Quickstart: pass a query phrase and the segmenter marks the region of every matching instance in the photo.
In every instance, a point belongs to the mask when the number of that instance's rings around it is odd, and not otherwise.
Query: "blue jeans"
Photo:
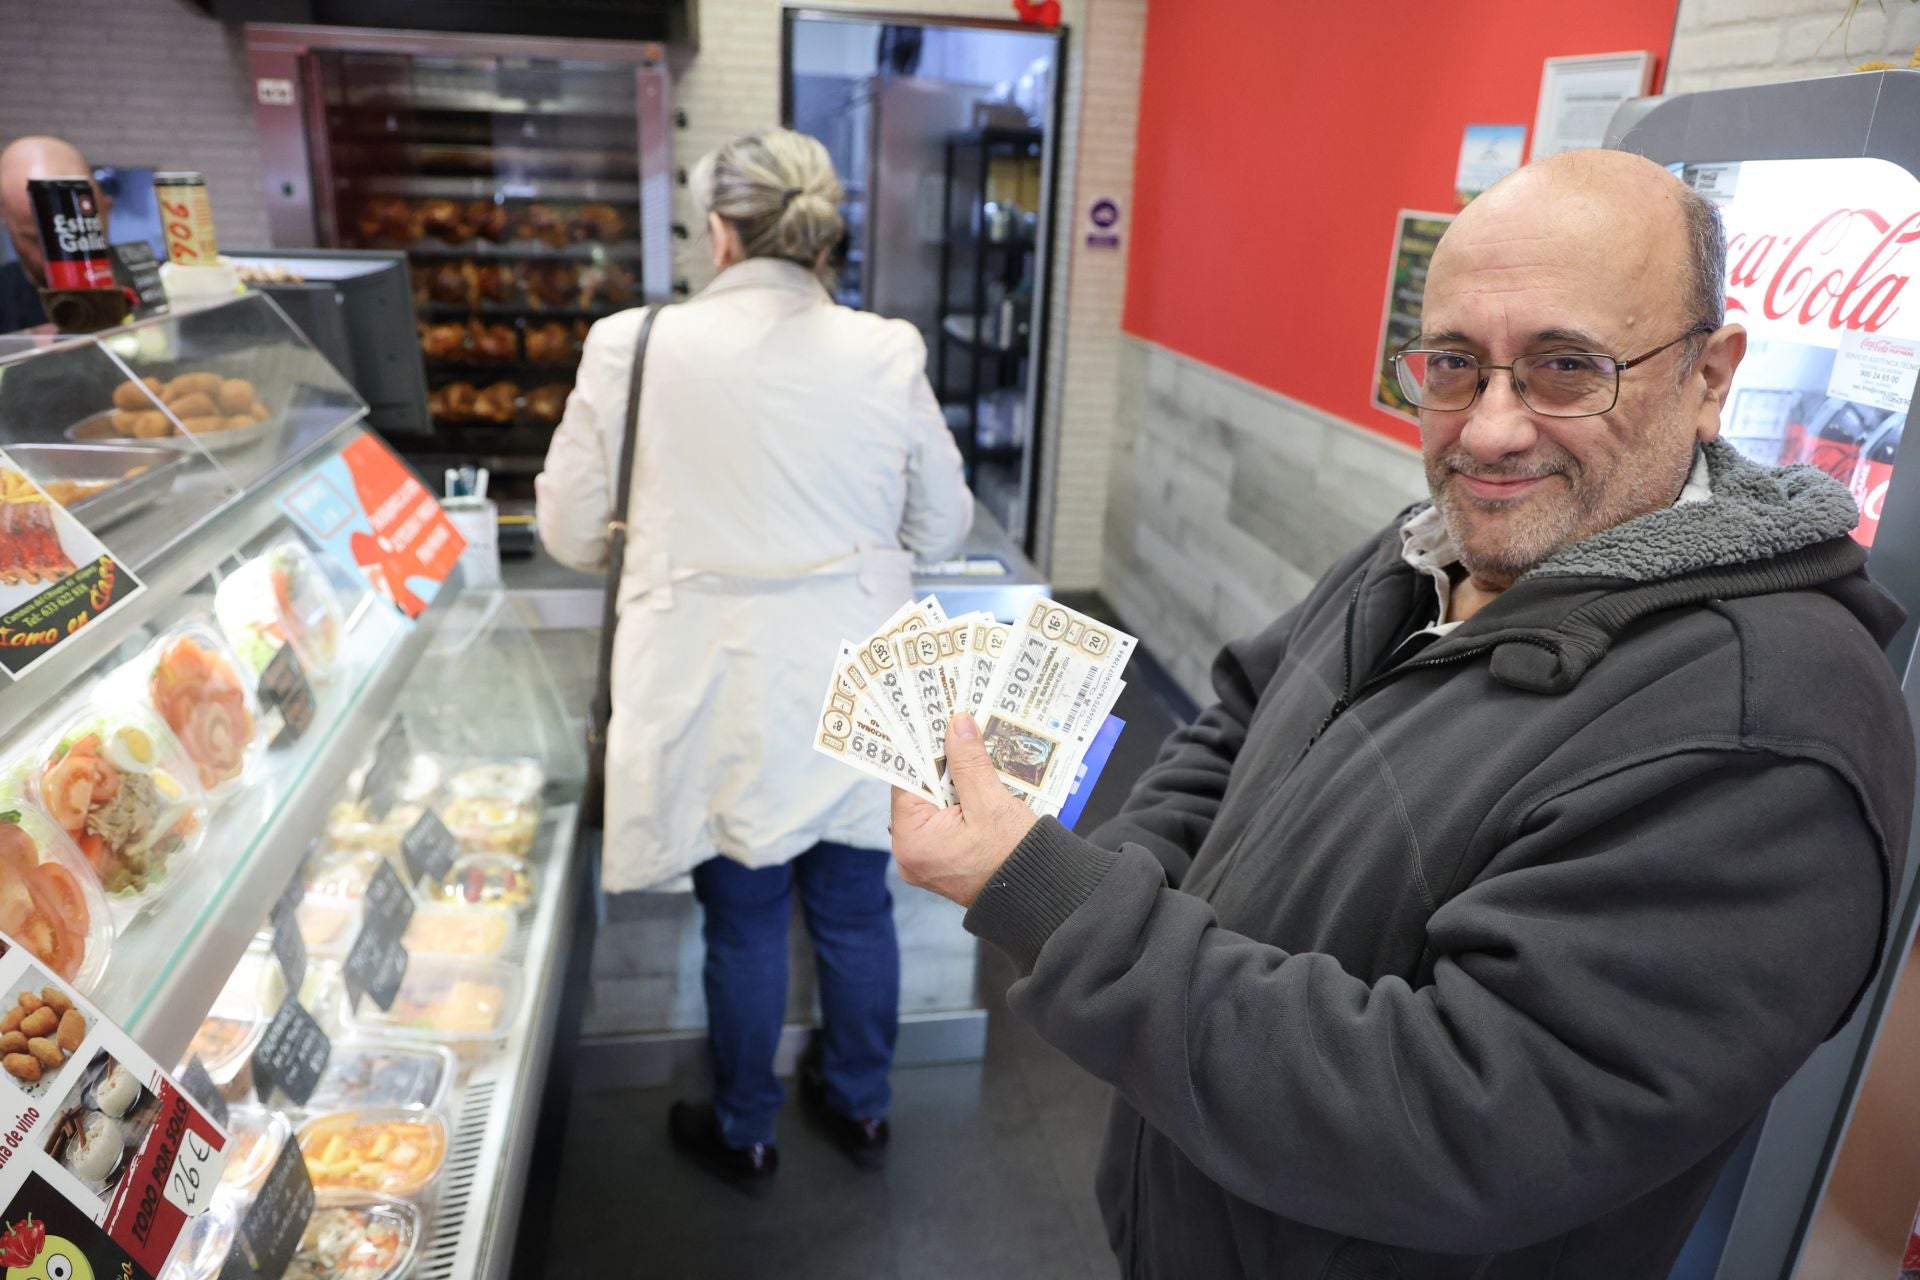
[[[822,1066],[829,1106],[853,1118],[884,1118],[891,1100],[888,1076],[898,1029],[899,954],[886,875],[889,853],[823,842],[784,866],[750,869],[726,857],[715,857],[693,870],[695,893],[704,910],[705,982],[716,1108],[724,1141],[733,1147],[775,1142],[774,1119],[785,1095],[774,1073],[774,1059],[787,1007],[788,926],[796,881],[816,955],[823,1026]]]

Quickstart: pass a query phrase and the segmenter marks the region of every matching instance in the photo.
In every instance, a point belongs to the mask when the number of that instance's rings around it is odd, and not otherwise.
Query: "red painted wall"
[[[1652,50],[1657,86],[1671,38],[1678,0],[1615,0],[1593,5],[1542,4],[1537,0],[1456,0],[1449,4],[1373,0],[1174,0],[1149,5],[1124,327],[1127,331],[1404,441],[1418,441],[1412,424],[1371,407],[1370,394],[1397,209],[1452,210],[1461,131],[1469,123],[1525,123],[1531,134],[1543,60],[1549,56]]]

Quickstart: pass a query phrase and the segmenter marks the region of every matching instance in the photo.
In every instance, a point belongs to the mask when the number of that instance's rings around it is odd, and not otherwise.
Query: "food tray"
[[[424,1231],[423,1210],[417,1205],[394,1197],[326,1192],[317,1194],[315,1208],[292,1262],[283,1274],[283,1280],[394,1280],[412,1273]],[[362,1240],[378,1235],[382,1242],[373,1248],[363,1243],[350,1243],[344,1253],[337,1246],[344,1240],[352,1241],[356,1231],[337,1231],[351,1224],[356,1227]]]
[[[61,978],[89,993],[95,989],[106,971],[115,935],[111,909],[97,878],[64,831],[17,791],[0,788],[0,927]]]
[[[211,806],[218,806],[244,788],[257,772],[267,746],[253,680],[211,618],[196,615],[166,630],[134,660],[109,676],[109,692],[143,700],[161,715],[195,768],[197,778]]]
[[[177,454],[195,455],[202,451],[216,453],[237,451],[275,438],[285,430],[286,422],[285,414],[276,414],[253,426],[201,433],[197,435],[177,435],[153,438],[139,438],[140,445]],[[116,434],[111,425],[112,410],[104,410],[80,420],[68,428],[64,434],[68,440],[78,444],[122,444],[130,438]]]
[[[313,1114],[362,1107],[399,1107],[442,1110],[459,1069],[454,1055],[445,1046],[370,1038],[350,1038],[335,1043],[327,1069],[306,1106]]]
[[[537,896],[538,882],[532,867],[522,858],[511,854],[489,853],[469,853],[456,859],[446,878],[436,885],[427,884],[421,895],[431,901],[460,905],[489,905],[521,910],[531,905]]]
[[[311,1116],[298,1130],[298,1140],[316,1190],[412,1198],[425,1196],[437,1182],[444,1164],[448,1143],[447,1123],[439,1113],[428,1110],[390,1107],[371,1107]],[[377,1156],[371,1147],[390,1138],[393,1147],[413,1146],[418,1157],[413,1168],[404,1169],[394,1164],[395,1155]],[[341,1149],[336,1155],[331,1149],[338,1138]],[[369,1140],[367,1130],[380,1131]],[[355,1150],[356,1142],[367,1148]]]
[[[383,1011],[369,1001],[346,1011],[346,1026],[359,1035],[427,1041],[447,1045],[459,1054],[487,1055],[505,1039],[518,1012],[523,987],[520,969],[500,962],[422,955],[412,958],[391,1009]]]
[[[160,1275],[159,1280],[213,1280],[221,1274],[237,1231],[238,1209],[216,1198],[214,1205],[201,1215],[187,1221],[176,1244],[172,1259]]]
[[[244,1205],[250,1201],[264,1183],[293,1129],[291,1122],[279,1112],[264,1107],[243,1105],[230,1107],[227,1125],[231,1138],[217,1195],[222,1199]]]
[[[169,495],[179,472],[189,463],[178,451],[131,444],[72,444],[22,443],[7,445],[7,451],[42,488],[61,481],[89,484],[108,482],[109,487],[67,505],[67,510],[95,533],[125,519]]]
[[[455,798],[485,800],[511,806],[536,806],[546,782],[544,772],[538,762],[528,757],[503,760],[466,760],[448,781],[447,789]]]
[[[422,902],[417,905],[402,942],[411,955],[441,955],[483,959],[495,959],[505,948],[513,934],[514,916],[510,909],[498,906],[458,904],[442,902]]]

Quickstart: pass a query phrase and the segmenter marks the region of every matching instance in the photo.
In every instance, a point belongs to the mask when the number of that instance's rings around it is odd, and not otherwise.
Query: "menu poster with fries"
[[[200,1106],[120,1029],[25,950],[0,935],[0,1115],[0,1276],[151,1280],[164,1270],[189,1221],[209,1209],[225,1165],[228,1137]]]
[[[0,451],[0,667],[18,679],[57,649],[66,639],[143,589],[137,578],[61,505],[55,502],[5,453]]]

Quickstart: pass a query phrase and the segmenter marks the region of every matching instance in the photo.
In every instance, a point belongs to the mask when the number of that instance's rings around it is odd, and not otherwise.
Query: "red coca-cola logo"
[[[1911,278],[1898,269],[1903,252],[1920,238],[1920,211],[1895,220],[1870,209],[1841,208],[1828,213],[1799,234],[1754,234],[1742,230],[1728,237],[1728,312],[1763,315],[1770,320],[1790,320],[1802,326],[1873,333],[1885,328],[1900,311],[1900,299]]]

